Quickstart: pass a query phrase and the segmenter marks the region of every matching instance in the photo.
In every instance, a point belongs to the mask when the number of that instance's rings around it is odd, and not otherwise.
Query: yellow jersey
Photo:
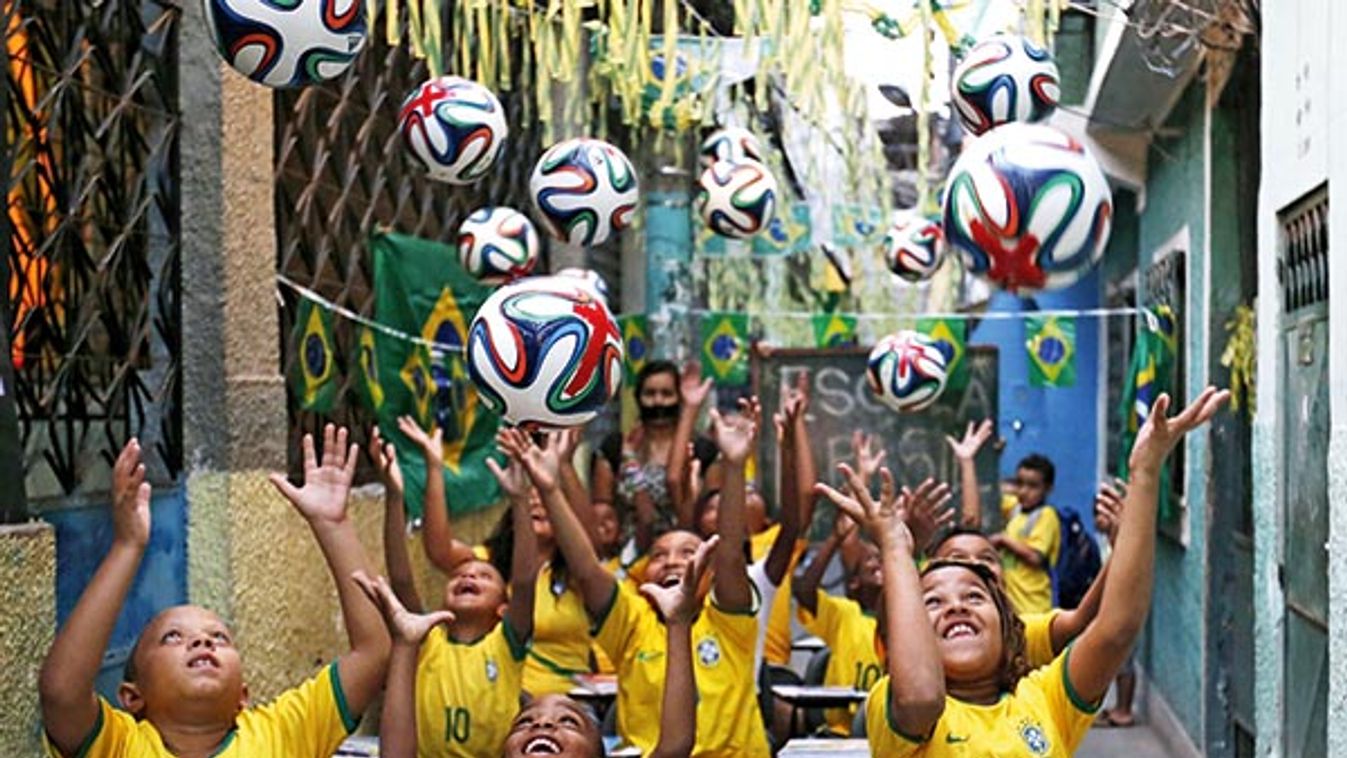
[[[418,758],[470,758],[500,754],[519,705],[526,648],[505,619],[479,640],[469,643],[455,642],[442,627],[437,627],[426,637],[419,654],[416,682],[416,709]]]
[[[552,568],[549,561],[540,568],[535,589],[534,628],[525,663],[523,689],[535,696],[566,693],[575,686],[574,675],[591,672],[590,658],[591,642],[588,617],[582,599],[569,582],[554,585]],[[491,561],[490,551],[484,544],[473,547],[474,555],[480,560]]]
[[[797,540],[785,575],[767,615],[766,639],[764,649],[764,658],[767,662],[778,665],[789,665],[792,651],[790,620],[792,577],[800,558],[807,548],[807,541]],[[766,557],[780,532],[780,525],[776,524],[750,538],[750,552],[752,561],[759,561]]]
[[[285,692],[269,705],[246,709],[237,716],[235,725],[212,755],[219,758],[243,758],[258,756],[325,758],[332,755],[359,723],[358,716],[349,712],[341,685],[337,665],[333,663],[301,685]],[[115,708],[100,696],[98,700],[99,712],[94,727],[76,754],[82,758],[173,758],[154,725],[147,721],[137,721],[131,714]],[[52,758],[62,758],[61,753],[44,738],[46,754]]]
[[[893,724],[889,708],[891,702],[888,676],[884,678],[871,690],[867,704],[867,737],[873,754],[890,758],[913,756],[940,758],[951,756],[976,756],[990,758],[1068,758],[1074,754],[1091,726],[1099,704],[1086,704],[1073,688],[1068,675],[1069,648],[1049,665],[1038,669],[1021,679],[1013,693],[1005,693],[995,705],[974,705],[947,696],[944,711],[930,736],[923,738],[901,734]]]
[[[1034,568],[1024,563],[1007,551],[1002,551],[1004,583],[1008,594],[1019,614],[1044,613],[1052,609],[1052,589],[1050,567],[1056,564],[1060,549],[1060,521],[1057,511],[1052,507],[1044,504],[1027,513],[1019,510],[1013,498],[1008,506],[1003,500],[1003,511],[1008,517],[1005,534],[1027,546],[1047,559],[1047,568]]]
[[[697,738],[692,755],[701,758],[768,758],[770,752],[757,701],[753,654],[757,626],[756,613],[732,613],[721,610],[710,600],[692,626],[691,639],[697,700],[696,715]],[[620,582],[606,612],[596,619],[596,639],[616,665],[618,678],[617,711],[617,730],[625,742],[647,753],[658,743],[666,669],[667,631],[648,601]]]
[[[817,595],[817,614],[811,614],[803,606],[798,609],[799,619],[806,630],[822,639],[828,646],[830,653],[823,684],[830,686],[844,686],[868,692],[884,674],[884,662],[875,643],[878,626],[877,618],[853,600],[838,597],[819,591]],[[825,718],[831,732],[842,736],[849,736],[856,706],[846,708],[837,708],[825,710]]]
[[[1032,670],[1051,664],[1056,656],[1053,650],[1051,634],[1051,625],[1056,616],[1060,613],[1060,609],[1053,609],[1045,613],[1022,613],[1018,615],[1024,626],[1026,658]]]

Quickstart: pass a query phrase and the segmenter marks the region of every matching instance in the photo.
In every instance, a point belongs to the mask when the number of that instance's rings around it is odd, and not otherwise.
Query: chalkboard
[[[955,489],[954,504],[959,502],[957,464],[944,435],[962,436],[969,420],[995,419],[998,407],[998,348],[981,346],[968,348],[969,377],[966,387],[957,392],[947,390],[933,406],[916,414],[899,414],[878,403],[864,379],[868,350],[851,348],[755,351],[753,363],[753,387],[762,404],[765,419],[781,407],[783,387],[794,386],[801,372],[808,372],[812,399],[809,416],[810,440],[821,477],[838,485],[836,463],[852,462],[851,437],[855,429],[878,435],[887,453],[885,463],[901,485],[915,486],[929,476],[948,483]],[[776,504],[780,462],[774,434],[760,434],[759,478],[769,503]],[[984,512],[999,499],[994,494],[999,488],[999,456],[990,440],[978,456],[977,465]],[[831,509],[820,505],[815,519],[815,536],[831,526]]]

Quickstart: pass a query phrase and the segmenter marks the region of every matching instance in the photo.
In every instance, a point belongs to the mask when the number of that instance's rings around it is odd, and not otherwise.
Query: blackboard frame
[[[968,420],[996,419],[999,408],[999,349],[991,345],[968,346],[965,355],[970,371],[969,385],[958,395],[947,392],[933,407],[918,414],[900,415],[876,403],[865,386],[864,364],[869,352],[868,348],[757,348],[753,351],[750,376],[751,390],[762,401],[764,424],[757,452],[757,477],[772,514],[776,513],[779,461],[770,416],[778,410],[783,382],[779,377],[783,369],[796,368],[791,362],[821,367],[811,380],[812,400],[810,414],[812,444],[820,478],[835,484],[840,483],[833,464],[849,457],[849,419],[874,421],[858,427],[868,431],[880,430],[887,453],[886,462],[901,484],[913,486],[928,475],[947,481],[955,491],[954,504],[960,502],[957,465],[943,435],[961,436]],[[994,438],[986,444],[976,460],[985,523],[998,521],[1000,446]],[[814,537],[821,536],[832,523],[832,506],[825,501],[816,510]],[[836,375],[830,387],[819,387],[824,369],[835,369],[844,376],[850,399],[845,399]],[[768,375],[778,377],[775,387],[763,381]]]

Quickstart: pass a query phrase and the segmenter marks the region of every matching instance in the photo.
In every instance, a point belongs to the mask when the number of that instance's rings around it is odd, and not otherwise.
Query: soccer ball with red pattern
[[[602,244],[613,234],[629,226],[638,201],[638,179],[632,164],[621,150],[605,141],[589,138],[574,138],[554,145],[539,158],[530,179],[530,195],[544,227],[552,238],[575,245],[590,246]]]
[[[539,236],[531,221],[519,211],[506,207],[489,207],[476,210],[460,225],[458,237],[459,260],[465,271],[484,284],[497,285],[531,274],[536,264],[539,250]]]
[[[333,79],[346,71],[363,47],[368,33],[363,3],[357,0],[202,0],[208,33],[226,63],[251,80],[275,88],[297,87]]]
[[[747,129],[740,127],[725,127],[714,132],[703,141],[700,148],[701,162],[703,170],[716,162],[725,161],[736,163],[747,161],[763,162],[763,150],[760,142],[754,134]]]
[[[400,113],[400,130],[407,149],[426,170],[429,178],[457,185],[470,184],[485,176],[492,168],[509,134],[504,108],[492,91],[475,82],[457,76],[442,76],[425,81],[403,104]]]
[[[905,212],[897,218],[886,234],[881,245],[887,266],[893,273],[909,283],[916,283],[927,280],[933,276],[943,262],[944,252],[943,236],[938,221],[926,218],[914,212]]]
[[[1059,71],[1050,54],[1026,38],[1014,35],[998,35],[975,45],[956,69],[952,77],[952,102],[963,126],[973,134],[980,135],[1002,124],[1014,122],[1036,122],[1048,118],[1056,108],[1060,92]]]
[[[485,404],[513,424],[531,428],[561,428],[586,424],[619,392],[624,350],[620,329],[610,310],[575,277],[529,277],[501,287],[483,302],[469,328],[467,351],[469,374]]]
[[[743,239],[755,236],[768,227],[774,217],[778,188],[776,180],[764,164],[754,161],[733,162],[717,161],[704,171],[699,180],[695,206],[706,226],[719,235],[731,238]]]
[[[929,407],[940,397],[946,385],[948,363],[946,355],[937,342],[925,335],[911,330],[904,330],[882,338],[871,351],[867,363],[867,380],[873,393],[883,404],[900,413],[917,412]]]

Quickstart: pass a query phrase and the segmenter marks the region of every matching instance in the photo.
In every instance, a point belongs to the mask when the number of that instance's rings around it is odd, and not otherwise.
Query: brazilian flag
[[[382,433],[396,445],[405,482],[407,511],[415,518],[421,513],[425,476],[422,453],[397,431],[396,420],[399,415],[412,415],[425,428],[440,427],[443,431],[442,467],[448,504],[453,513],[468,512],[494,503],[499,497],[498,484],[484,463],[495,451],[494,440],[500,418],[485,407],[469,381],[464,350],[472,317],[491,291],[463,271],[452,248],[441,243],[390,233],[376,233],[372,238],[376,316],[379,322],[436,346],[379,334],[361,335],[361,353],[367,343],[372,347],[369,358],[360,360],[376,380],[362,391],[376,412]]]
[[[741,313],[711,312],[704,315],[701,320],[701,362],[704,376],[710,376],[718,386],[742,386],[749,382],[749,346],[748,315]]]
[[[969,374],[967,355],[967,322],[961,319],[926,318],[917,320],[917,330],[934,340],[945,356],[947,362],[946,375],[946,388],[958,392],[967,386]]]
[[[1126,479],[1129,473],[1130,452],[1138,432],[1146,422],[1156,398],[1164,392],[1174,393],[1176,380],[1177,331],[1174,313],[1167,305],[1153,312],[1154,320],[1144,318],[1139,320],[1136,338],[1119,409],[1123,438],[1116,467],[1119,477]],[[1161,469],[1159,493],[1159,516],[1161,520],[1171,519],[1176,515],[1171,497],[1170,474],[1169,464],[1165,463]]]
[[[635,378],[645,366],[650,354],[650,344],[648,328],[648,318],[644,315],[631,315],[618,318],[619,325],[625,346],[624,361],[626,380],[629,386],[634,386]]]
[[[1026,319],[1026,348],[1028,352],[1030,369],[1030,384],[1034,387],[1072,387],[1075,382],[1075,318],[1054,316],[1040,317],[1034,316]]]
[[[858,344],[857,329],[857,319],[853,316],[835,313],[815,314],[812,318],[813,327],[817,348],[834,348],[853,347]]]
[[[332,409],[340,387],[334,352],[333,317],[331,313],[307,298],[300,298],[294,327],[295,353],[298,358],[297,365],[291,376],[291,389],[302,409],[318,413],[327,413]]]
[[[356,389],[365,407],[377,414],[384,402],[384,392],[379,380],[377,350],[377,345],[380,335],[376,330],[369,327],[362,327],[358,332],[354,375],[357,379]]]

